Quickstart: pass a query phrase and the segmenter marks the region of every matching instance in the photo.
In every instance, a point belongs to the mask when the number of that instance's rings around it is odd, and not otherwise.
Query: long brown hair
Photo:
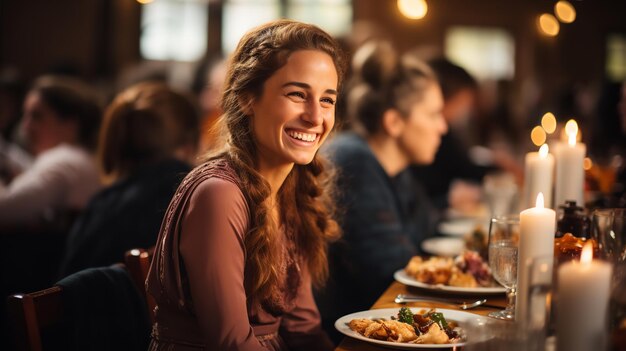
[[[257,149],[246,107],[252,99],[261,96],[264,82],[285,65],[290,54],[299,50],[319,50],[331,55],[341,83],[345,70],[344,54],[336,41],[324,31],[315,26],[288,20],[279,20],[257,27],[246,34],[241,40],[230,61],[222,100],[223,114],[228,143],[224,155],[238,172],[250,208],[251,228],[245,237],[246,261],[245,283],[247,291],[262,300],[270,298],[281,282],[279,268],[282,260],[276,225],[270,220],[267,202],[270,194],[270,186],[255,169]],[[331,189],[331,173],[326,162],[317,154],[311,164],[295,166],[277,193],[283,223],[287,229],[294,232],[296,246],[310,272],[314,285],[320,287],[328,276],[327,255],[328,242],[339,237],[339,227],[333,218],[334,212]]]

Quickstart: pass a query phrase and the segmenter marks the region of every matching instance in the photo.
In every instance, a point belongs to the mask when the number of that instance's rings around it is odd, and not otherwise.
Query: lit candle
[[[544,201],[545,207],[552,208],[552,189],[554,162],[554,157],[549,153],[548,144],[543,144],[538,152],[531,152],[526,154],[525,161],[525,208],[529,208],[533,206],[533,200],[536,200],[537,196],[540,192],[544,194]]]
[[[580,206],[584,205],[583,193],[584,189],[584,169],[583,167],[586,150],[586,146],[582,143],[577,143],[578,126],[574,120],[569,120],[566,125],[565,130],[568,140],[567,144],[561,143],[557,143],[555,148],[556,168],[556,180],[555,199],[554,208],[562,205],[569,200],[575,201]]]
[[[557,351],[566,351],[606,350],[608,333],[607,324],[607,313],[610,290],[610,282],[612,271],[612,267],[609,263],[593,259],[593,248],[589,241],[584,247],[579,261],[572,261],[562,264],[558,271],[558,300],[556,308]]]
[[[556,214],[554,210],[544,207],[544,200],[542,192],[537,195],[536,202],[536,206],[520,212],[520,235],[518,253],[518,275],[515,318],[523,324],[528,323],[528,298],[527,294],[529,289],[528,264],[531,260],[541,257],[552,257],[554,248],[554,240],[556,220]],[[553,260],[549,259],[545,263],[551,265]]]

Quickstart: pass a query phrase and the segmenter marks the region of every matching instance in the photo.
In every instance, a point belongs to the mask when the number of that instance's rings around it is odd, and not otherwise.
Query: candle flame
[[[536,208],[544,208],[544,196],[542,192],[539,192],[536,199]]]
[[[565,132],[568,137],[568,144],[573,147],[576,143],[577,136],[578,132],[578,126],[576,121],[572,119],[571,119],[566,123],[565,128]]]
[[[547,144],[544,144],[540,147],[539,152],[539,156],[542,158],[546,158],[548,154],[549,150],[549,148]]]
[[[593,244],[589,241],[587,242],[586,242],[582,250],[580,260],[581,264],[586,264],[586,265],[590,264],[593,258]]]
[[[576,134],[569,134],[568,137],[568,144],[571,146],[575,146],[576,144]]]

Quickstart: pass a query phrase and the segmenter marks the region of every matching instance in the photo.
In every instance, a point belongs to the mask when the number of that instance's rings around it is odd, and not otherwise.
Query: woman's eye
[[[324,103],[331,105],[335,105],[335,100],[331,98],[326,97],[321,99],[321,102]]]
[[[294,97],[296,97],[304,100],[306,97],[304,93],[299,91],[294,91],[296,92],[291,92],[287,94],[287,96]]]

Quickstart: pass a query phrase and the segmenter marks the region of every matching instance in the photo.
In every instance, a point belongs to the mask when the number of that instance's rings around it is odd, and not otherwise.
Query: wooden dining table
[[[453,300],[469,302],[484,298],[487,298],[489,307],[480,306],[466,311],[480,315],[485,315],[490,312],[498,310],[497,305],[502,309],[506,306],[506,298],[504,294],[488,295],[458,295],[436,290],[437,289],[429,290],[409,286],[394,281],[388,288],[372,306],[371,309],[394,308],[399,308],[403,306],[394,302],[395,297],[399,294],[414,295],[425,298],[432,297],[440,298],[444,297]],[[334,351],[384,351],[390,349],[349,337],[345,337]],[[404,304],[409,307],[442,308],[448,309],[461,310],[456,305],[445,303],[432,301],[421,301]],[[451,348],[450,349],[460,350],[460,348]]]

